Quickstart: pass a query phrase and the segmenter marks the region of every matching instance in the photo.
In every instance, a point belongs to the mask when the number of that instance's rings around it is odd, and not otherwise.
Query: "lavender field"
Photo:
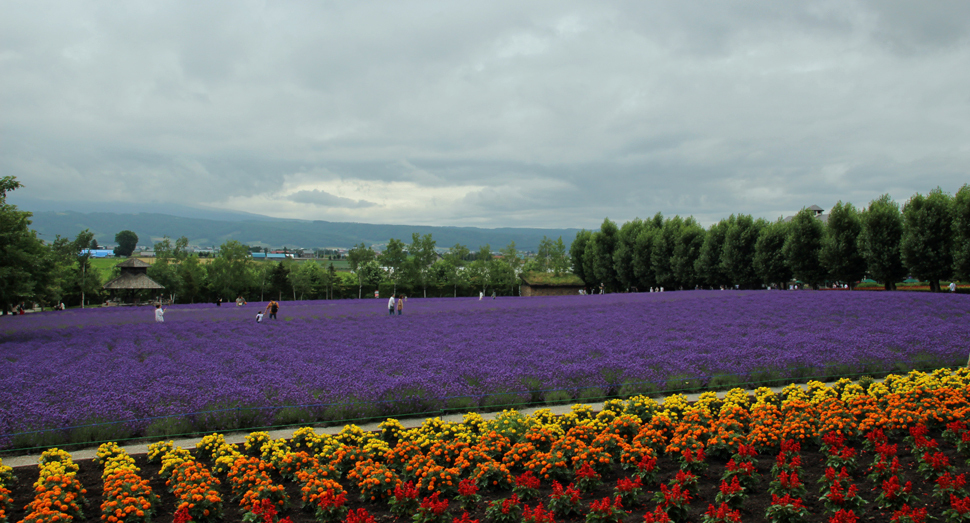
[[[970,344],[970,296],[924,293],[688,291],[684,292],[533,298],[408,299],[403,316],[387,317],[386,300],[283,302],[278,320],[255,324],[256,304],[171,306],[163,324],[156,324],[149,307],[77,310],[0,318],[0,446],[83,438],[162,435],[201,430],[419,412],[523,402],[565,401],[614,394],[785,378],[893,370],[965,362]],[[24,432],[81,427],[30,434]]]

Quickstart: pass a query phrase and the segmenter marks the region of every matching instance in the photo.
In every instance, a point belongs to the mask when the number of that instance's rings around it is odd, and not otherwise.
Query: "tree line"
[[[867,275],[891,290],[908,275],[929,282],[932,290],[940,291],[940,279],[970,280],[970,186],[965,185],[952,197],[938,188],[925,195],[917,193],[901,207],[886,194],[870,202],[868,206],[857,210],[851,203],[838,202],[823,223],[810,209],[803,209],[788,222],[782,219],[772,222],[742,214],[732,215],[704,230],[693,217],[665,218],[659,213],[647,220],[635,219],[619,227],[606,218],[598,231],[580,231],[569,249],[573,272],[590,285],[602,284],[610,291],[659,287],[667,289],[732,287],[755,288],[772,285],[783,288],[795,279],[817,288],[825,282],[842,282],[853,285]]]
[[[164,291],[142,291],[141,299],[153,299],[160,295],[179,303],[230,301],[240,296],[247,300],[362,298],[380,289],[382,295],[403,292],[413,296],[468,296],[495,289],[502,294],[514,294],[522,271],[540,271],[561,274],[569,272],[569,257],[561,237],[555,240],[543,237],[536,255],[527,259],[516,247],[514,242],[494,253],[488,243],[474,251],[459,243],[446,250],[438,249],[432,236],[413,234],[410,244],[392,237],[380,253],[361,243],[348,253],[351,272],[338,271],[333,263],[287,259],[278,263],[252,260],[249,247],[234,240],[224,242],[210,261],[188,251],[188,240],[184,236],[174,240],[167,237],[154,244],[154,260],[148,270],[149,277],[165,287]],[[110,296],[102,287],[107,280],[120,274],[117,268],[104,278],[93,266],[88,248],[96,247],[93,233],[85,229],[73,239],[60,237],[44,242],[30,226],[30,214],[6,203],[6,194],[22,186],[13,176],[0,178],[0,307],[4,314],[21,301],[48,306],[64,303],[69,306],[102,302]],[[121,231],[116,236],[116,255],[130,256],[139,240],[132,231]]]

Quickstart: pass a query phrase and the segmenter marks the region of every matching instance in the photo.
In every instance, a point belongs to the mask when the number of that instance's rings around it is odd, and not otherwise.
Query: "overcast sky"
[[[9,199],[160,203],[245,211],[278,217],[401,224],[597,228],[605,216],[619,222],[656,213],[693,215],[705,225],[736,212],[774,219],[815,203],[827,209],[840,199],[862,206],[886,192],[901,202],[939,186],[951,194],[970,179],[970,2],[853,1],[815,2],[573,1],[403,2],[0,1],[0,175],[15,175],[25,186]]]

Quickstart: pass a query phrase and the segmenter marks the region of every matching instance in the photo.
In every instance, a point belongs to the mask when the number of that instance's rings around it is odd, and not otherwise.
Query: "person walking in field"
[[[951,293],[955,293],[956,291],[956,283],[951,281],[949,285],[949,289]]]
[[[395,307],[395,296],[392,294],[389,299],[388,304],[389,315],[393,316],[394,315]]]
[[[396,307],[397,309],[397,314],[402,316],[403,310],[404,299],[403,295],[399,295],[398,298]]]
[[[256,320],[257,323],[261,323],[262,320],[264,315],[262,310],[257,311]]]
[[[277,313],[279,309],[279,303],[274,300],[270,301],[266,308],[269,312],[269,319],[277,319]]]
[[[156,304],[155,315],[155,322],[160,323],[164,322],[164,314],[165,310],[161,307],[161,304]]]

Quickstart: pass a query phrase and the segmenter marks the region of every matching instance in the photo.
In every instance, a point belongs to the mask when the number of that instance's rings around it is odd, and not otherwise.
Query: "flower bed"
[[[915,293],[827,293],[772,291],[689,291],[681,292],[487,300],[465,299],[410,299],[403,317],[388,318],[377,301],[284,302],[279,321],[254,323],[252,307],[172,306],[164,324],[155,324],[147,310],[134,308],[42,313],[0,322],[5,357],[0,360],[0,402],[9,414],[0,418],[0,448],[120,439],[141,435],[158,438],[185,433],[422,413],[564,403],[676,390],[729,389],[737,385],[856,373],[877,373],[965,362],[970,339],[969,297]]]
[[[673,395],[660,404],[644,397],[609,401],[599,414],[579,405],[560,418],[541,410],[529,416],[508,409],[491,422],[469,412],[461,423],[430,419],[418,428],[406,429],[389,419],[379,433],[365,433],[350,425],[334,436],[300,428],[291,440],[273,440],[265,433],[252,433],[242,446],[229,445],[216,434],[202,439],[193,454],[163,442],[153,445],[150,454],[131,463],[111,446],[105,447],[104,470],[140,471],[161,497],[155,521],[173,521],[177,509],[188,511],[178,485],[203,485],[202,490],[182,490],[213,510],[196,521],[405,521],[446,523],[454,519],[510,523],[584,519],[587,523],[632,521],[920,521],[925,515],[956,522],[970,520],[970,501],[966,487],[970,449],[970,430],[965,420],[970,409],[970,370],[894,375],[865,389],[845,379],[830,387],[820,383],[787,387],[781,394],[762,389],[750,396],[737,389],[722,395],[707,392],[694,404]],[[42,458],[41,478],[71,476],[67,493],[81,493],[62,502],[78,521],[95,521],[97,516],[79,513],[81,505],[99,501],[80,487],[86,481],[100,481],[100,467],[74,464],[66,453],[52,449]],[[24,504],[36,513],[51,489],[34,492],[23,482],[38,469],[17,469],[11,521],[25,517]],[[201,472],[230,459],[233,465],[219,473],[223,481]],[[232,499],[219,517],[221,498]],[[156,486],[168,480],[170,491]]]

